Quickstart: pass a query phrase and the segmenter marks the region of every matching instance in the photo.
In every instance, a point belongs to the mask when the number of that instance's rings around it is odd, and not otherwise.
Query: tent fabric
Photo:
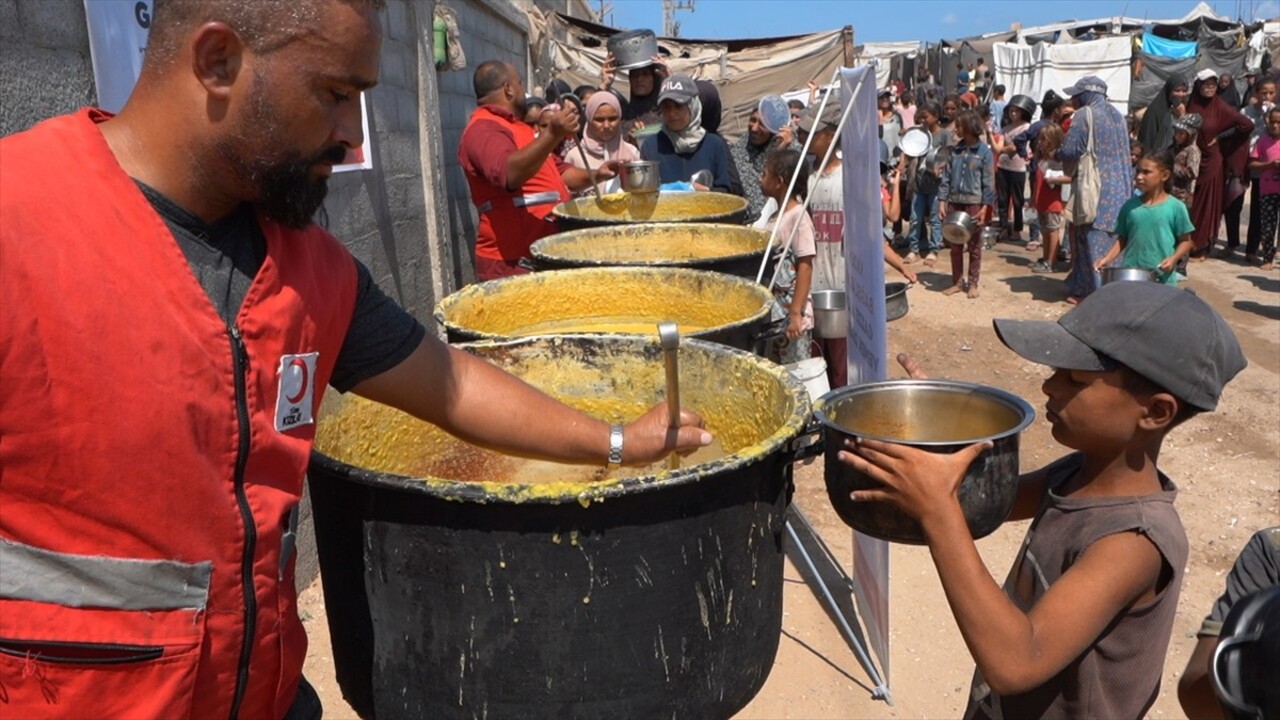
[[[844,34],[842,29],[806,35],[771,39],[767,42],[710,41],[702,42],[671,38],[658,38],[659,45],[673,73],[687,73],[695,79],[708,80],[716,85],[722,99],[722,122],[718,131],[729,143],[746,133],[749,116],[763,96],[801,89],[811,78],[826,83],[844,60]],[[581,84],[597,85],[607,52],[604,40],[617,30],[569,19],[556,13],[542,15],[529,14],[531,25],[531,51],[541,84],[552,77],[564,78],[572,87]],[[620,73],[614,86],[621,92],[628,93],[625,73]]]
[[[1130,93],[1130,108],[1144,108],[1157,97],[1162,90],[1166,81],[1173,76],[1180,76],[1190,82],[1197,71],[1198,58],[1181,59],[1148,55],[1144,53],[1140,55],[1140,72],[1138,78],[1134,80]]]
[[[1142,40],[1142,53],[1149,56],[1177,59],[1195,58],[1199,46],[1196,41],[1181,41],[1165,39],[1151,33],[1144,33]]]
[[[1129,37],[1122,36],[1062,45],[1042,43],[1033,46],[1015,43],[998,43],[994,46],[995,64],[995,82],[1006,86],[1006,95],[1025,94],[1039,100],[1047,89],[1060,93],[1084,75],[1096,75],[1108,84],[1108,99],[1122,114],[1128,111],[1131,81],[1131,42]]]

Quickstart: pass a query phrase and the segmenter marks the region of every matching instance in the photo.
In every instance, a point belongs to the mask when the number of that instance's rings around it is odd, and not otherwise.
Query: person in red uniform
[[[547,131],[537,135],[523,121],[526,94],[516,68],[508,63],[487,60],[476,69],[473,80],[478,105],[461,137],[458,153],[479,217],[475,253],[477,279],[486,280],[527,273],[518,263],[529,255],[529,247],[537,240],[558,231],[550,212],[557,204],[571,199],[570,191],[579,191],[593,184],[591,171],[571,166],[553,151],[567,138],[576,136],[581,120],[575,103],[567,103],[551,117]],[[598,181],[615,177],[617,163],[607,163],[595,171]]]
[[[328,385],[397,407],[471,441],[521,454],[580,463],[642,463],[711,442],[692,412],[670,433],[663,405],[625,426],[612,426],[567,407],[487,363],[444,345],[376,288],[367,269],[311,218],[324,199],[332,166],[363,141],[359,96],[378,81],[382,0],[291,0],[287,14],[277,4],[236,0],[156,0],[149,45],[135,91],[117,116],[89,107],[0,140],[0,521],[0,714],[5,717],[318,718],[319,698],[301,676],[307,640],[295,606],[293,531],[322,396]]]

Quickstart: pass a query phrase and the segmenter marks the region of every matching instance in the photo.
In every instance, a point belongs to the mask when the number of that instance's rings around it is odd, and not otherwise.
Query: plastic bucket
[[[827,365],[823,357],[814,357],[793,363],[789,363],[784,366],[790,373],[794,377],[804,385],[811,399],[815,400],[830,392],[830,387],[826,372]]]

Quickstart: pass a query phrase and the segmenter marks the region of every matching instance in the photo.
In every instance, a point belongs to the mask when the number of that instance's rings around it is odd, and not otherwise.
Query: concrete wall
[[[96,103],[96,99],[84,12],[83,0],[0,0],[0,136],[26,129],[40,120]]]

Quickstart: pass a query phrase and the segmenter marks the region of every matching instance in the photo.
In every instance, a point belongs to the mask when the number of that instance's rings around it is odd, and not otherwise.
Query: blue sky
[[[1116,15],[1155,19],[1180,18],[1196,6],[1196,0],[738,0],[696,0],[694,12],[680,11],[676,16],[681,25],[680,36],[700,39],[761,37],[799,34],[854,25],[856,42],[921,40],[934,41],[1008,29],[1013,21],[1029,26],[1071,19],[1091,19]],[[662,33],[662,0],[605,0],[613,9],[612,26],[623,28],[650,28]],[[1280,3],[1276,0],[1219,0],[1208,2],[1220,15],[1265,18],[1280,16]],[[589,0],[593,9],[599,10],[600,0]]]

